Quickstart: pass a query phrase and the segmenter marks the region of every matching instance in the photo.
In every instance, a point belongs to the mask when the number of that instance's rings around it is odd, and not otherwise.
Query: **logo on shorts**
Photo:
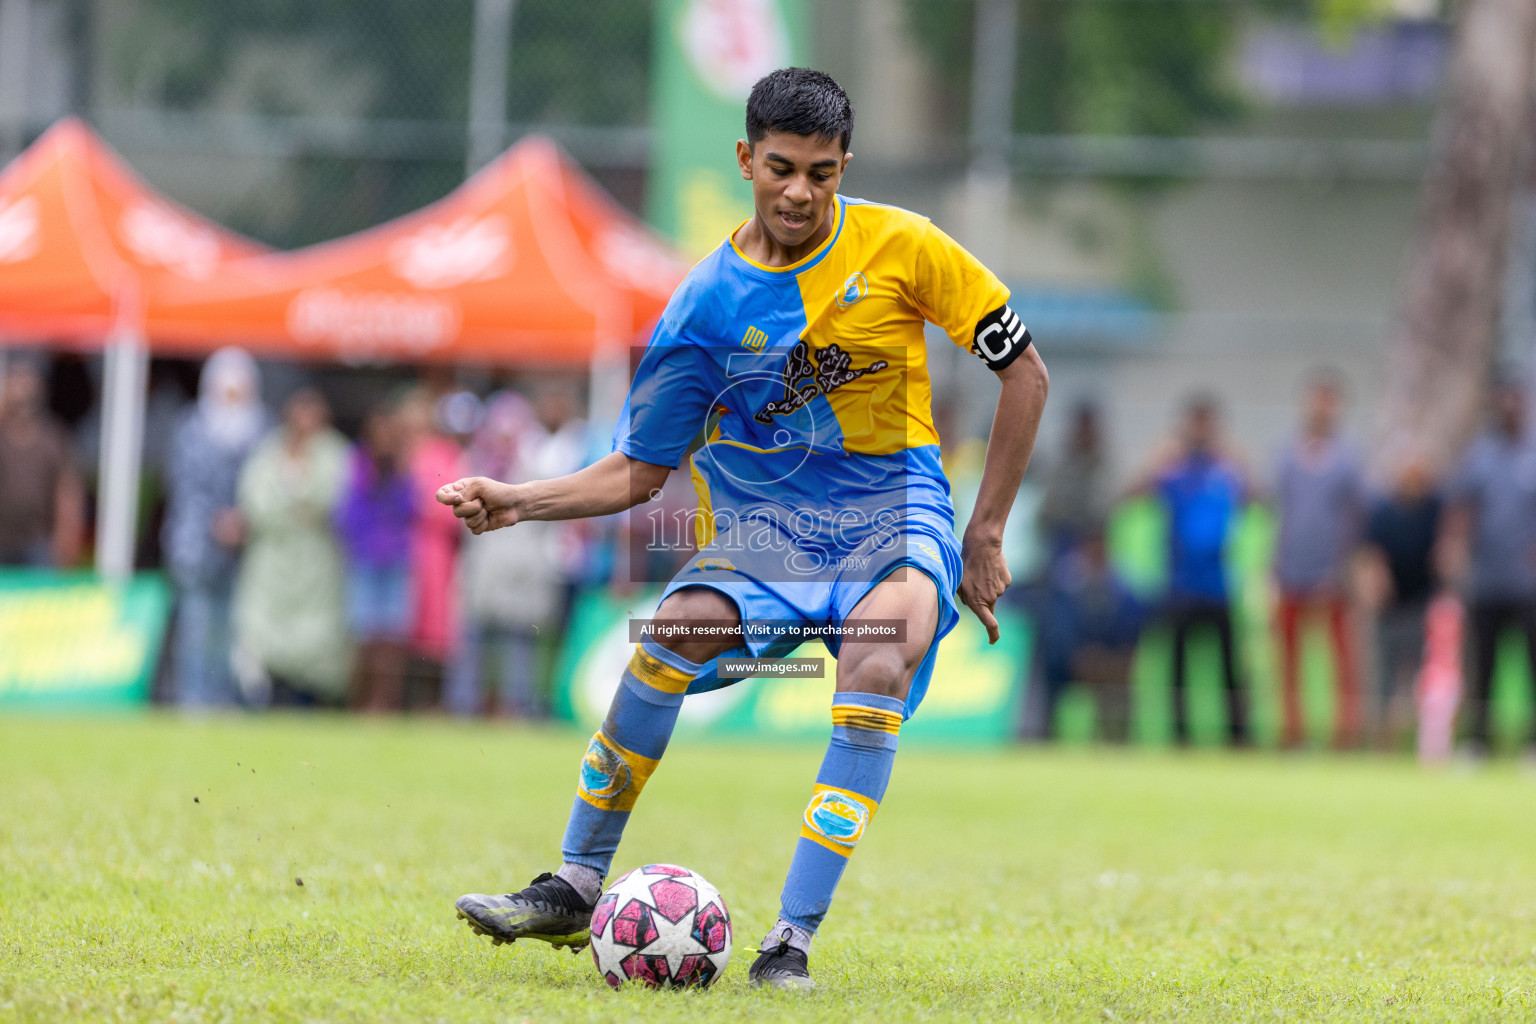
[[[805,811],[804,822],[808,829],[840,846],[853,847],[863,835],[869,819],[869,810],[863,805],[836,791],[822,791],[815,794]]]
[[[735,570],[736,568],[732,561],[726,558],[712,557],[698,560],[695,564],[698,569],[703,570]]]
[[[597,799],[610,799],[625,791],[631,783],[631,770],[621,755],[602,741],[601,737],[594,736],[584,757],[580,772],[580,785],[584,792]]]
[[[839,306],[846,308],[859,302],[867,295],[868,289],[867,278],[860,272],[856,272],[848,277],[843,284],[836,300]]]

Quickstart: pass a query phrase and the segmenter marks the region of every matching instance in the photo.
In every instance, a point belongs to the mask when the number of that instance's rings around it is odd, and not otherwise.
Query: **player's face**
[[[830,230],[830,217],[836,192],[850,155],[843,152],[839,141],[771,131],[754,146],[738,142],[738,157],[742,177],[752,182],[755,209],[759,219],[777,242],[787,248],[797,248],[812,240],[825,225]]]

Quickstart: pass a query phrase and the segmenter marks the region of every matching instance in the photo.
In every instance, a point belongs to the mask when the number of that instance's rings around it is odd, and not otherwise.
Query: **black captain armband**
[[[999,371],[1011,364],[1032,342],[1031,334],[1016,313],[1005,305],[983,317],[976,325],[974,339],[971,349],[991,370]]]

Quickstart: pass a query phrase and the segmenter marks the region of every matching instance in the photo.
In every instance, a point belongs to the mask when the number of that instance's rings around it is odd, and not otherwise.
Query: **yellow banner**
[[[0,707],[33,704],[64,704],[137,703],[146,701],[164,632],[169,600],[165,584],[158,576],[144,575],[121,587],[109,586],[87,576],[19,571],[0,573]]]

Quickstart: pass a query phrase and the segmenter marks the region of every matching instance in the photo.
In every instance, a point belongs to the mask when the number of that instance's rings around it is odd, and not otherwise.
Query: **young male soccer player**
[[[806,68],[776,70],[756,84],[746,105],[747,140],[736,144],[741,175],[752,183],[755,214],[694,269],[672,298],[641,360],[608,456],[574,475],[515,486],[473,477],[437,492],[475,534],[525,521],[609,514],[643,503],[704,433],[689,461],[700,500],[699,551],[667,587],[656,618],[670,622],[725,621],[770,627],[895,621],[898,635],[878,642],[827,639],[837,659],[832,738],[805,811],[776,922],[748,973],[753,984],[809,988],[808,950],[848,860],[887,788],[901,724],[916,711],[930,681],[938,642],[958,621],[955,593],[998,639],[994,603],[1011,580],[1001,550],[1003,525],[1028,461],[1047,392],[1047,374],[999,279],[928,221],[907,211],[838,196],[854,119],[847,95],[829,76]],[[503,941],[527,937],[575,947],[587,944],[592,911],[630,812],[666,747],[685,695],[726,685],[715,664],[723,654],[782,655],[798,641],[748,631],[741,638],[646,637],[633,655],[603,725],[588,745],[562,847],[563,865],[515,894],[461,896],[456,907],[476,930]],[[1002,380],[979,495],[962,545],[958,544],[931,411],[923,329],[926,319],[980,357]]]

